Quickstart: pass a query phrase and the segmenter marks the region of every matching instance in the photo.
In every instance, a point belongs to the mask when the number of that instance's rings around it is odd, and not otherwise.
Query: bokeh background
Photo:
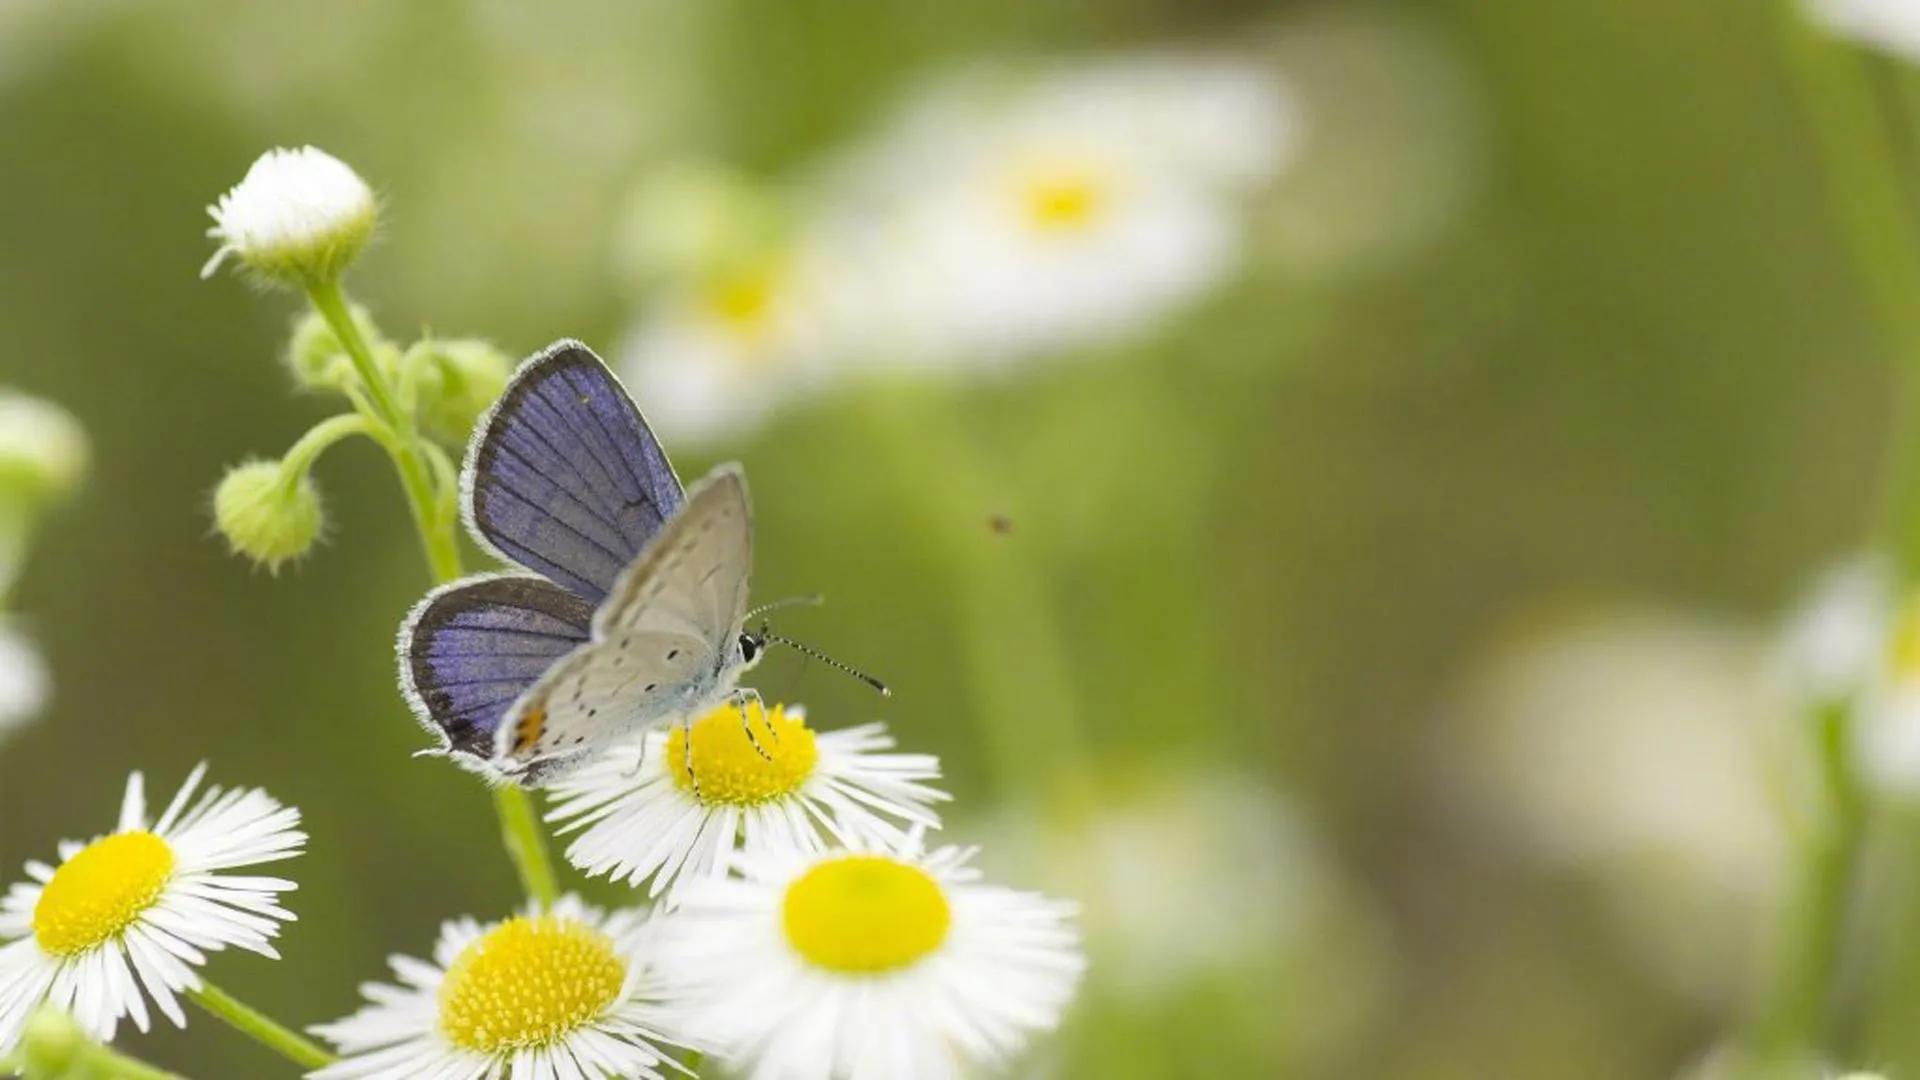
[[[203,210],[266,146],[316,143],[353,164],[384,196],[382,234],[348,281],[389,332],[486,336],[516,356],[567,335],[611,350],[647,305],[621,254],[635,187],[692,158],[775,184],[836,153],[937,72],[993,60],[1061,62],[1169,48],[1230,56],[1277,73],[1303,121],[1290,161],[1238,218],[1246,257],[1203,296],[1126,337],[979,378],[862,377],[676,457],[685,475],[737,457],[754,479],[761,598],[822,591],[829,605],[785,614],[782,628],[888,678],[894,699],[779,655],[759,683],[828,726],[885,717],[909,747],[939,752],[956,799],[947,828],[1003,880],[1083,898],[1094,967],[1067,1025],[1020,1066],[1055,1077],[1611,1077],[1675,1075],[1713,1050],[1750,1006],[1779,856],[1753,735],[1777,707],[1765,674],[1775,626],[1818,571],[1865,539],[1887,438],[1891,373],[1838,238],[1768,5],[1735,0],[1288,2],[679,3],[662,0],[281,4],[0,0],[0,381],[63,403],[94,443],[86,489],[47,519],[10,607],[49,661],[55,690],[43,717],[0,742],[0,867],[109,826],[128,769],[167,790],[197,761],[302,807],[312,838],[280,964],[221,956],[208,975],[274,1015],[305,1024],[344,1015],[390,951],[424,951],[441,918],[517,902],[486,796],[466,775],[430,759],[393,686],[392,632],[428,580],[386,463],[366,445],[334,451],[319,471],[333,526],[325,548],[276,577],[229,556],[211,528],[207,493],[226,465],[283,448],[330,405],[295,392],[279,356],[296,303],[195,274],[209,252]],[[1850,1063],[1920,1067],[1920,957],[1909,941],[1848,978],[1840,1032]],[[190,1030],[123,1039],[136,1052],[195,1077],[276,1076],[284,1065],[197,1015]]]

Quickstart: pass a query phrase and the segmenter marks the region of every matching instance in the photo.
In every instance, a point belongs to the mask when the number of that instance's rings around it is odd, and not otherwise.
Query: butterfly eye
[[[743,664],[753,664],[756,660],[762,647],[761,643],[755,636],[748,634],[741,634],[739,643]]]

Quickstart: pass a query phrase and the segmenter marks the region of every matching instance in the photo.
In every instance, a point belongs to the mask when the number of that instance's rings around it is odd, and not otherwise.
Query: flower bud
[[[480,415],[497,399],[504,388],[512,368],[512,360],[489,343],[479,340],[424,340],[411,348],[402,363],[414,375],[417,415],[423,430],[432,438],[451,445],[463,445]]]
[[[29,1017],[22,1033],[20,1058],[29,1077],[64,1077],[70,1075],[87,1049],[89,1041],[79,1025],[65,1013],[44,1005]]]
[[[48,401],[0,388],[0,502],[14,502],[32,506],[72,492],[83,479],[89,458],[88,441],[82,428],[69,413]]]
[[[350,357],[330,323],[319,312],[309,311],[296,320],[285,357],[286,362],[297,383],[307,389],[343,392],[358,380]],[[373,351],[376,361],[386,368],[389,377],[398,349],[382,337],[366,308],[354,303],[350,308],[352,318],[362,337]]]
[[[324,528],[324,517],[316,486],[305,472],[289,478],[281,462],[257,460],[233,468],[222,480],[214,493],[215,524],[235,552],[276,573],[282,563],[305,554],[319,538]]]
[[[373,232],[378,213],[372,190],[348,165],[311,146],[292,150],[273,149],[256,160],[243,180],[208,209],[216,224],[207,233],[221,244],[202,271],[202,278],[210,276],[229,255],[237,256],[246,270],[264,283],[301,289],[337,279],[360,252]]]

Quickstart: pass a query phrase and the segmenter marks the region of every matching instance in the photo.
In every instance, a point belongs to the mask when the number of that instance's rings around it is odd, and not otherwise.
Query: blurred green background
[[[1058,826],[1053,760],[1006,769],[989,733],[1035,679],[1064,686],[1102,810],[1162,781],[1280,793],[1288,826],[1213,832],[1260,889],[1312,879],[1316,914],[1207,966],[1123,990],[1100,951],[1070,1023],[1022,1067],[1056,1076],[1624,1077],[1672,1075],[1715,1045],[1746,1005],[1743,983],[1691,994],[1637,961],[1583,880],[1535,863],[1448,812],[1434,752],[1447,702],[1488,643],[1541,601],[1587,595],[1639,597],[1758,621],[1865,534],[1884,438],[1889,376],[1829,218],[1812,149],[1776,53],[1771,6],[1734,0],[1327,2],[678,3],[662,0],[293,4],[15,1],[0,7],[0,381],[63,403],[85,422],[96,453],[87,491],[49,520],[14,605],[50,659],[57,695],[47,715],[0,747],[0,867],[109,826],[128,769],[166,791],[197,761],[302,807],[312,837],[280,963],[220,956],[208,975],[273,1015],[305,1024],[344,1015],[390,951],[424,952],[444,916],[499,913],[517,901],[485,793],[453,767],[407,756],[424,742],[393,688],[392,632],[428,580],[386,463],[364,445],[333,454],[321,468],[332,540],[292,573],[255,573],[211,535],[207,493],[226,465],[281,449],[328,406],[293,393],[277,357],[295,303],[195,274],[208,253],[203,210],[266,146],[314,143],[352,163],[384,196],[383,233],[348,282],[389,331],[487,336],[518,356],[563,335],[610,346],[634,308],[610,249],[625,192],[655,164],[694,153],[778,177],[870,125],[915,78],[947,62],[1179,45],[1231,47],[1277,65],[1311,116],[1301,160],[1256,216],[1250,269],[1148,339],[1014,379],[932,388],[858,388],[805,405],[682,472],[737,455],[753,478],[760,532],[759,597],[823,591],[828,607],[786,615],[784,628],[890,679],[893,700],[780,657],[759,684],[831,725],[885,717],[908,747],[940,753],[956,800],[947,833],[992,843],[985,864],[1015,884],[1075,889],[1038,876],[1084,852],[1084,820]],[[122,1039],[133,1051],[197,1077],[278,1076],[283,1065],[197,1015],[190,1030]],[[1920,1064],[1913,1034],[1857,1016],[1842,1026],[1854,1062]],[[1148,927],[1176,941],[1241,909],[1202,886]],[[1009,650],[981,652],[977,596],[1012,581],[1038,588],[1007,615]],[[1027,671],[1020,648],[1041,610],[1063,643],[1059,670]],[[957,453],[980,482],[944,482]]]

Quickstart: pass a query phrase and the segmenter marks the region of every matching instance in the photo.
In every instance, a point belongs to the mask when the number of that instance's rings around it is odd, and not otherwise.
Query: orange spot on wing
[[[516,723],[515,731],[514,752],[519,753],[528,751],[539,738],[544,729],[546,711],[542,705],[532,705],[524,712]]]

